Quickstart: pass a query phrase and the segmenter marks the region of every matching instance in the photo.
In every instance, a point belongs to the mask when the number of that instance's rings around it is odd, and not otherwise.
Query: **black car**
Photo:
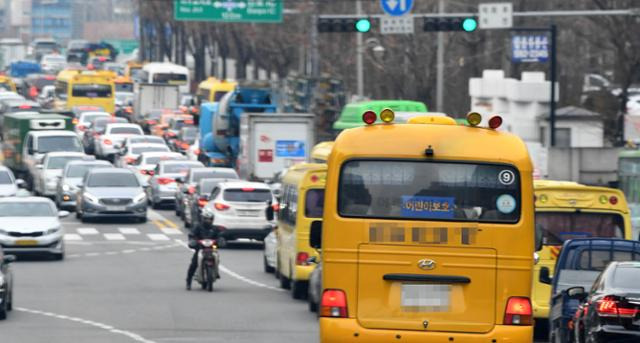
[[[581,299],[582,303],[577,311],[572,324],[575,334],[575,341],[580,343],[619,342],[640,342],[640,262],[611,262],[607,267],[598,277],[588,293],[581,287],[575,287],[567,291],[576,298]]]
[[[16,257],[13,255],[4,255],[0,246],[0,320],[6,319],[8,312],[12,310],[13,302],[13,277],[11,269],[9,264],[15,261]]]
[[[93,122],[90,128],[85,131],[83,137],[83,143],[84,149],[87,154],[93,154],[95,151],[95,145],[96,139],[100,137],[104,132],[108,124],[113,123],[129,123],[125,118],[110,117],[112,118],[96,118]]]

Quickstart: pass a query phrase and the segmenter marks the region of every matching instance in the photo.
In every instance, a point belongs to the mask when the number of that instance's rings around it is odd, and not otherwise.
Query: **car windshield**
[[[564,241],[574,238],[624,238],[624,219],[620,214],[609,213],[573,212],[546,212],[538,211],[535,215],[536,230],[542,230],[543,244],[550,245],[562,245]]]
[[[613,275],[613,279],[612,286],[617,289],[637,292],[640,291],[640,264],[636,264],[634,265],[630,265],[618,266],[615,270]]]
[[[73,136],[47,136],[43,137],[38,137],[38,152],[42,153],[55,152],[83,152],[83,148],[77,137]]]
[[[99,168],[97,167],[103,168],[108,167],[111,165],[101,164],[74,164],[76,165],[72,165],[68,168],[65,176],[71,178],[82,178],[85,176],[86,172],[94,168]]]
[[[109,133],[112,134],[137,134],[142,135],[143,133],[139,128],[135,127],[114,127],[110,129]]]
[[[0,172],[0,184],[12,184],[13,182],[13,181],[9,173],[5,171],[4,172]]]
[[[72,86],[72,96],[75,97],[103,98],[110,98],[112,95],[112,89],[111,85],[105,84],[77,84]]]
[[[139,187],[139,184],[137,178],[134,174],[126,173],[101,173],[103,172],[90,175],[87,183],[88,187]]]
[[[323,214],[324,198],[324,189],[311,189],[306,192],[305,205],[305,217],[312,218],[321,218]]]
[[[50,157],[46,166],[46,169],[63,169],[69,161],[82,159],[84,157],[80,156],[57,156],[55,157]]]
[[[443,220],[516,223],[520,216],[520,206],[519,173],[514,167],[503,165],[386,160],[358,160],[346,162],[342,168],[340,179],[338,202],[338,211],[341,216],[349,217],[426,220]]]
[[[49,203],[41,202],[15,202],[13,203],[0,203],[0,217],[47,217],[56,216],[56,213],[52,207]]]
[[[173,174],[174,173],[183,173],[185,174],[190,170],[188,169],[195,168],[203,166],[201,164],[187,163],[171,163],[173,164],[168,164],[164,165],[163,169],[163,173]]]
[[[131,150],[131,154],[136,154],[136,155],[140,154],[144,152],[156,152],[169,151],[169,149],[165,146],[143,146],[139,147],[133,147]]]
[[[270,190],[264,189],[256,189],[249,187],[245,188],[233,189],[227,189],[224,191],[223,200],[231,202],[267,202],[272,200],[272,195]]]

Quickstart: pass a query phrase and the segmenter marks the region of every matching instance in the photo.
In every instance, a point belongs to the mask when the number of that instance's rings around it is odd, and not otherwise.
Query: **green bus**
[[[626,198],[631,212],[633,232],[632,237],[634,240],[639,239],[640,231],[640,150],[636,149],[625,149],[620,152],[618,156],[618,176],[619,186]]]
[[[347,104],[343,109],[338,120],[333,125],[333,130],[343,130],[363,126],[365,125],[362,120],[362,116],[365,111],[371,110],[379,114],[383,109],[388,108],[392,109],[396,115],[396,122],[401,122],[416,114],[428,112],[427,106],[423,102],[404,100],[373,100],[369,101],[357,102]],[[376,120],[380,123],[380,117]]]

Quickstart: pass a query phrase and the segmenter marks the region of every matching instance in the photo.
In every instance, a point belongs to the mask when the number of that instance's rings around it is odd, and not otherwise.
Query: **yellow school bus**
[[[0,75],[0,89],[7,90],[5,91],[17,92],[17,89],[15,84],[12,79],[8,76]]]
[[[535,198],[535,221],[537,233],[542,240],[542,249],[536,252],[537,260],[534,269],[532,301],[536,325],[545,325],[549,314],[550,286],[539,282],[538,277],[541,267],[547,267],[553,276],[556,259],[565,240],[576,238],[603,237],[631,239],[631,218],[629,209],[623,193],[617,189],[588,186],[573,182],[544,180],[535,180],[534,184]]]
[[[102,107],[106,112],[115,113],[115,86],[114,82],[115,74],[109,71],[92,71],[70,70],[63,70],[58,75],[55,82],[55,108],[62,111],[69,111],[76,106],[95,106]]]
[[[326,163],[333,147],[334,141],[324,141],[326,142],[321,142],[315,145],[312,149],[310,155],[313,162],[318,163]]]
[[[227,93],[234,90],[237,84],[238,83],[224,80],[220,80],[214,77],[210,77],[202,82],[198,85],[197,93],[196,94],[199,104],[206,102],[217,102]]]
[[[134,81],[136,82],[140,82],[141,80],[140,74],[141,74],[144,63],[142,63],[135,61],[130,61],[126,63],[125,69],[124,76],[130,78]]]
[[[469,126],[458,125],[452,117],[413,116],[406,124],[393,124],[394,112],[385,108],[379,113],[383,123],[375,124],[378,114],[369,110],[362,115],[366,126],[342,131],[336,139],[328,161],[323,220],[311,223],[310,244],[315,248],[321,247],[323,256],[323,291],[320,302],[320,342],[434,342],[445,343],[490,342],[533,342],[533,320],[530,300],[534,245],[534,221],[532,164],[525,144],[515,135],[477,126],[482,121],[479,113],[469,113]],[[497,115],[488,121],[496,129],[502,121]]]
[[[278,220],[277,239],[277,259],[276,266],[281,288],[291,288],[292,296],[296,299],[303,299],[307,296],[309,276],[316,264],[306,262],[311,256],[317,256],[317,252],[309,246],[309,233],[311,222],[322,218],[322,213],[324,197],[324,189],[326,177],[327,164],[303,163],[291,167],[287,172],[282,183],[282,195]]]

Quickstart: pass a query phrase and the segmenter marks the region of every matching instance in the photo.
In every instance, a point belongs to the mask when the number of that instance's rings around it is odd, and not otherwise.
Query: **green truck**
[[[73,132],[72,119],[64,115],[32,112],[22,112],[20,113],[12,113],[4,115],[3,136],[3,149],[4,165],[10,168],[17,176],[29,179],[30,170],[38,164],[46,152],[55,151],[78,151],[76,145],[78,141],[77,135]],[[47,135],[47,140],[38,139]],[[24,146],[26,140],[30,148]]]
[[[371,101],[356,102],[345,105],[338,120],[333,125],[333,130],[341,130],[364,126],[364,122],[362,120],[362,116],[365,111],[371,110],[379,114],[383,109],[388,108],[392,109],[396,115],[396,122],[401,122],[406,121],[406,119],[419,113],[424,114],[429,111],[424,103],[416,101],[400,100],[373,100]],[[379,117],[377,122],[380,122]]]

